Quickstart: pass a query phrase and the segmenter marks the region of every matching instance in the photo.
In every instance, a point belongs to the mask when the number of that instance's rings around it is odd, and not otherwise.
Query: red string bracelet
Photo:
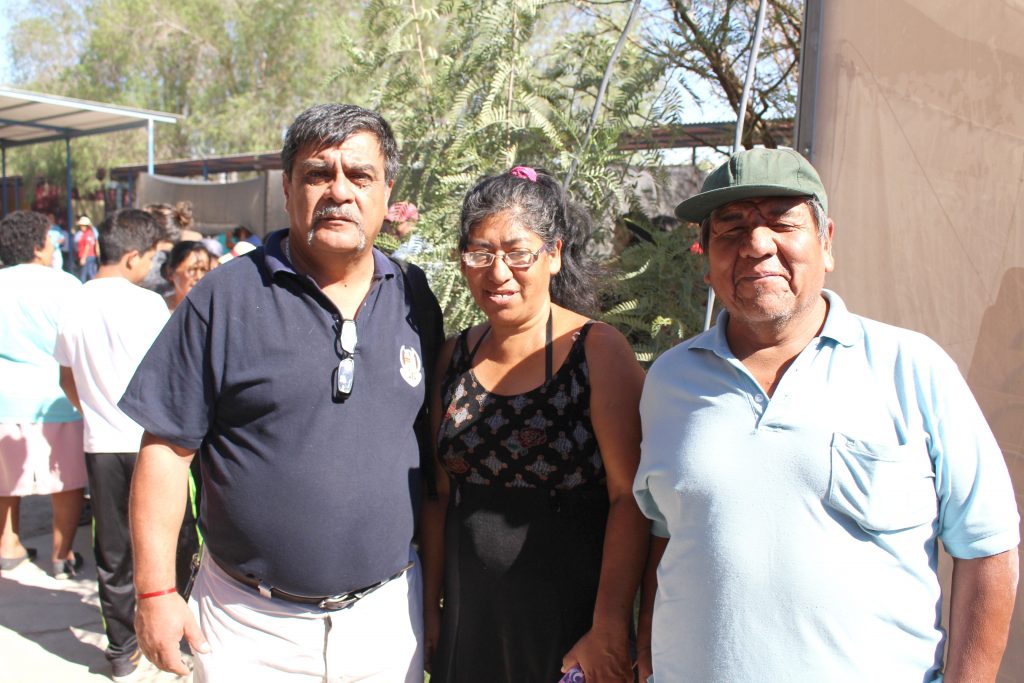
[[[176,587],[172,587],[166,589],[145,593],[141,593],[136,596],[137,600],[147,599],[170,594],[177,591]]]

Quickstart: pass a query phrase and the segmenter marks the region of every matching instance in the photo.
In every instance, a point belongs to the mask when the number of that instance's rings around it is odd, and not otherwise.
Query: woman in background
[[[161,274],[173,286],[173,290],[165,298],[170,311],[174,311],[198,281],[216,265],[216,261],[201,241],[183,241],[176,244],[170,251],[165,261],[161,267]]]
[[[613,328],[576,311],[591,311],[594,302],[593,271],[584,255],[591,228],[585,211],[568,201],[557,180],[541,171],[517,166],[511,172],[483,179],[467,194],[461,214],[459,242],[463,276],[486,321],[449,340],[441,352],[433,401],[438,454],[437,499],[425,502],[422,527],[426,646],[434,683],[553,683],[578,664],[589,683],[633,682],[629,645],[634,601],[647,552],[649,529],[630,492],[640,453],[639,401],[644,375],[626,339]]]

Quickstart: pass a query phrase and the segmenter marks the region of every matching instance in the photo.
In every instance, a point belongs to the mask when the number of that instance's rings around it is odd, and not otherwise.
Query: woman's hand
[[[623,628],[612,628],[596,625],[581,638],[563,658],[562,672],[565,673],[578,664],[583,671],[586,683],[632,683],[634,679],[632,662],[630,657],[627,633]]]
[[[424,667],[428,674],[431,670],[431,663],[439,641],[441,622],[441,611],[439,606],[435,605],[432,607],[425,607],[423,616],[424,622],[423,642],[424,644]]]
[[[646,683],[649,678],[653,675],[652,656],[649,648],[645,651],[639,648],[638,653],[637,668],[639,676],[638,679],[640,683]]]

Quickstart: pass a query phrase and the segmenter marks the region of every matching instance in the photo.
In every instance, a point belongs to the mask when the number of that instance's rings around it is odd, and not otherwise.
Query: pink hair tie
[[[537,182],[537,172],[533,168],[525,166],[515,166],[510,171],[510,175],[527,180],[534,183]]]

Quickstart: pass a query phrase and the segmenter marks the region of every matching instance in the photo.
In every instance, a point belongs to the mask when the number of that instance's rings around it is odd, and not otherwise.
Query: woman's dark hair
[[[205,253],[211,264],[214,258],[205,245],[198,241],[183,241],[174,245],[170,251],[166,260],[161,266],[160,272],[164,279],[170,282],[174,273],[180,265],[186,261],[191,254],[200,252]]]
[[[536,181],[529,179],[526,173],[515,175],[509,172],[483,178],[465,196],[460,218],[459,251],[466,251],[472,230],[487,217],[509,211],[513,220],[519,225],[529,229],[539,236],[546,246],[552,246],[558,238],[562,240],[561,269],[551,280],[550,292],[553,303],[578,312],[591,313],[596,307],[595,270],[586,251],[592,232],[592,222],[586,208],[568,198],[555,178],[541,169],[536,169]]]
[[[143,207],[143,210],[153,215],[161,231],[161,240],[171,242],[178,242],[181,238],[181,230],[192,229],[194,225],[193,211],[191,202],[181,201],[174,206],[164,203],[149,204]]]
[[[48,233],[50,224],[46,216],[33,211],[19,210],[7,214],[0,223],[0,262],[5,266],[13,266],[32,262],[35,257],[35,250],[44,248]]]

